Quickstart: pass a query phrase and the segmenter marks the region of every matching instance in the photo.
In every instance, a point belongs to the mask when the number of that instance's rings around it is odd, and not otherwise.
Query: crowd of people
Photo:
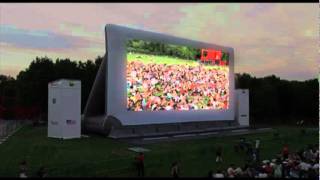
[[[319,178],[319,144],[311,145],[304,149],[298,151],[290,152],[288,145],[286,144],[281,151],[277,154],[275,158],[270,160],[257,161],[253,163],[248,163],[243,167],[237,167],[233,164],[230,164],[226,170],[217,169],[216,172],[210,171],[208,176],[211,178],[238,178],[236,177],[245,178]]]
[[[199,66],[178,65],[173,65],[149,63],[143,63],[139,61],[131,61],[127,63],[127,109],[130,111],[143,111],[170,110],[215,109],[227,109],[229,100],[229,90],[228,69],[225,67],[214,68],[213,66],[209,67],[199,64]]]

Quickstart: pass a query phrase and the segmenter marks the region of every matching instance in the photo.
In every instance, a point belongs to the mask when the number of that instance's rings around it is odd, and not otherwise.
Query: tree
[[[95,62],[88,60],[85,62],[78,61],[78,62],[67,59],[58,59],[54,62],[50,59],[46,57],[36,57],[36,59],[32,61],[28,68],[18,74],[17,79],[17,99],[19,100],[18,104],[25,106],[36,106],[41,108],[41,112],[47,114],[48,88],[48,83],[58,79],[76,79],[81,80],[82,84],[82,110],[83,110],[90,92],[92,86],[97,72],[103,58],[99,56],[95,59]]]
[[[266,124],[281,119],[280,123],[294,123],[298,120],[304,119],[311,124],[317,124],[319,96],[319,84],[317,79],[315,79],[304,81],[294,81],[282,80],[274,75],[268,76],[261,78],[253,77],[245,72],[244,74],[235,74],[236,83],[236,88],[242,88],[249,89],[250,112],[250,116],[256,123],[264,123]]]
[[[15,99],[16,93],[16,81],[13,77],[4,75],[0,75],[0,119],[2,115],[3,117],[1,118],[9,119],[14,118],[14,113],[13,115],[12,111],[8,111],[8,110],[9,109],[13,108],[16,102],[16,97]],[[7,110],[7,111],[4,111],[6,108]]]
[[[240,88],[249,89],[250,101],[250,118],[259,123],[269,123],[280,118],[282,123],[293,123],[299,120],[303,119],[308,123],[317,124],[319,112],[318,108],[319,100],[319,83],[317,79],[313,79],[305,81],[293,81],[283,80],[273,75],[268,76],[261,78],[257,78],[246,73],[242,74],[235,74],[235,80],[236,88]],[[36,57],[27,68],[18,74],[16,79],[9,76],[0,75],[0,105],[6,108],[10,108],[17,105],[25,107],[32,107],[36,106],[40,108],[42,113],[47,114],[48,88],[48,83],[61,78],[73,79],[77,79],[81,80],[82,88],[82,112],[84,108],[94,82],[96,74],[104,58],[99,55],[94,61],[88,60],[84,62],[78,61],[73,61],[69,59],[56,59],[54,63],[49,57]],[[198,49],[186,47],[181,47],[173,45],[155,43],[152,48],[166,55],[173,55],[188,58],[201,55]],[[143,48],[150,45],[145,42],[138,41],[134,41],[129,43],[140,51],[144,51]],[[13,117],[13,114],[8,113],[5,118]]]

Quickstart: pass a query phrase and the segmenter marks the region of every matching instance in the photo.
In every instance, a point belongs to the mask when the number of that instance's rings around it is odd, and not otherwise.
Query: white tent
[[[239,124],[240,125],[245,126],[249,126],[249,89],[237,89],[236,91],[236,95],[237,101],[236,99],[237,104],[236,119],[238,120]]]
[[[59,79],[48,84],[48,137],[61,138],[65,139],[72,138],[81,138],[81,81],[77,80]]]

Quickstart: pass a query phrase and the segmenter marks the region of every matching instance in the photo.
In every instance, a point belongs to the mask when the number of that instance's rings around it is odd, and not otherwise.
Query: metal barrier
[[[23,121],[19,120],[0,120],[0,139],[3,138],[7,137],[8,136],[20,127],[23,123]]]

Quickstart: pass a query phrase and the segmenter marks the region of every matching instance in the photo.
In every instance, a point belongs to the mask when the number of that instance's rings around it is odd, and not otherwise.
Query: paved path
[[[164,136],[148,138],[140,138],[124,139],[120,139],[120,140],[128,143],[134,145],[138,145],[151,144],[159,142],[169,142],[182,140],[193,139],[199,139],[211,137],[222,137],[229,136],[242,135],[253,134],[269,132],[273,130],[272,128],[264,128],[252,129],[246,128],[248,129],[239,129],[226,131],[218,132],[211,132],[201,133],[187,134],[171,136]]]

